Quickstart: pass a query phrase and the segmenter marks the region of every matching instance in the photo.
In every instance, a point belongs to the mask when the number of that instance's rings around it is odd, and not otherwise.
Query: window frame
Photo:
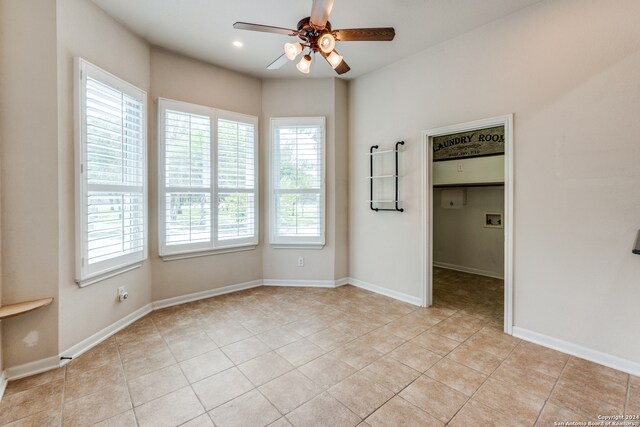
[[[305,249],[322,249],[326,241],[326,161],[327,154],[326,149],[326,116],[315,116],[313,117],[272,117],[270,120],[270,175],[269,180],[270,244],[273,248],[278,249],[296,248]],[[321,188],[316,192],[320,195],[322,210],[320,214],[320,236],[316,237],[302,236],[280,236],[276,233],[277,215],[277,208],[276,198],[279,193],[276,187],[276,177],[279,175],[276,173],[278,150],[276,146],[276,129],[280,126],[319,126],[321,129]],[[308,190],[300,192],[312,192]]]
[[[148,257],[148,231],[149,227],[148,208],[148,143],[147,126],[148,122],[147,99],[147,92],[93,64],[80,57],[76,57],[74,71],[74,93],[75,151],[74,158],[75,180],[75,225],[76,253],[75,282],[81,287],[87,286],[134,269],[139,268]],[[90,77],[141,102],[142,121],[141,126],[142,173],[143,177],[141,197],[143,206],[142,213],[143,229],[142,250],[97,262],[92,266],[85,264],[88,257],[88,214],[87,203],[90,183],[89,185],[86,175],[87,171],[87,131],[86,99],[87,77]]]
[[[158,244],[159,256],[166,261],[256,249],[259,243],[259,122],[258,117],[191,103],[159,97],[156,101],[157,117],[156,135],[157,147],[157,174]],[[211,197],[211,229],[209,242],[191,243],[176,245],[166,245],[166,210],[165,139],[164,128],[166,109],[184,113],[210,117],[210,161],[211,185],[209,193]],[[218,119],[234,121],[254,125],[254,186],[253,190],[254,200],[254,236],[227,240],[219,240],[218,235],[218,210],[217,201],[220,190],[218,183]]]

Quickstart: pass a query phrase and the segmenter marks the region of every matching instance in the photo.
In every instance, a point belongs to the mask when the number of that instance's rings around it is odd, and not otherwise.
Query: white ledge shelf
[[[0,320],[16,316],[27,313],[40,308],[47,306],[53,302],[53,298],[49,297],[51,298],[47,298],[36,300],[23,302],[4,306],[0,307]]]
[[[371,156],[378,155],[393,153],[399,152],[399,150],[385,150],[381,151],[375,151],[377,152],[366,153],[366,154]]]
[[[396,175],[379,175],[377,176],[369,176],[366,178],[371,179],[376,179],[393,178],[399,178],[402,176]]]

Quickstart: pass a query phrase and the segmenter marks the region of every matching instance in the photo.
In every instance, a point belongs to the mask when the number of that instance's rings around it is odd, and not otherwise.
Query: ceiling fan
[[[305,49],[309,49],[296,66],[299,71],[305,74],[309,73],[311,66],[311,53],[318,53],[322,55],[336,72],[340,75],[348,72],[350,68],[335,48],[336,42],[351,41],[390,41],[394,39],[395,31],[392,27],[345,29],[333,30],[328,19],[335,0],[313,0],[310,16],[302,19],[298,22],[296,30],[271,26],[242,22],[237,22],[233,25],[235,29],[249,30],[293,36],[297,36],[302,42],[286,43],[284,47],[284,54],[270,64],[267,69],[273,70],[281,68],[288,60],[294,61]]]

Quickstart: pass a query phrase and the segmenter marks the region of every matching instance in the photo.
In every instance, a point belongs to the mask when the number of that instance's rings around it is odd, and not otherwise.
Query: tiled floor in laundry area
[[[553,425],[553,421],[595,421],[598,415],[640,414],[640,379],[614,370],[513,338],[502,333],[502,289],[500,281],[436,268],[435,306],[425,310],[350,286],[332,289],[262,287],[164,309],[146,316],[62,368],[10,383],[0,405],[0,425],[21,426],[178,426],[400,426],[512,426]]]

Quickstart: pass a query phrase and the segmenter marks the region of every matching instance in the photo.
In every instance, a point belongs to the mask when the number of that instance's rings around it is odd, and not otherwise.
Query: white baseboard
[[[399,300],[413,305],[420,306],[422,305],[422,298],[416,297],[406,294],[388,289],[383,287],[359,280],[360,279],[349,278],[349,283],[357,287],[385,296]]]
[[[473,274],[494,278],[499,279],[504,279],[504,276],[498,273],[487,271],[485,270],[451,264],[433,261],[433,266],[436,267],[452,270]]]
[[[61,366],[59,356],[52,356],[47,358],[41,359],[12,367],[5,369],[6,380],[14,380],[51,370]]]
[[[8,382],[6,374],[6,371],[2,371],[0,374],[0,401],[1,401],[5,391]]]
[[[58,368],[66,364],[71,360],[61,360],[62,357],[66,357],[75,358],[82,354],[150,312],[152,308],[151,304],[147,304],[124,317],[68,349],[58,355],[12,367],[6,369],[5,374],[7,380],[14,380],[44,372],[50,370]]]
[[[60,357],[76,358],[98,344],[152,311],[152,304],[146,304],[146,305],[136,310],[96,333],[61,353]],[[61,366],[69,362],[68,358],[67,360],[61,360]]]
[[[565,353],[603,365],[618,370],[640,377],[640,363],[631,361],[606,353],[595,350],[576,344],[532,331],[519,327],[513,326],[513,336],[546,347]]]
[[[189,294],[165,299],[152,302],[153,310],[157,310],[163,308],[212,297],[238,291],[257,287],[263,284],[263,280],[256,280],[248,282],[226,286],[209,290]]]
[[[350,284],[350,278],[348,277],[343,277],[345,278],[338,279],[334,281],[335,288],[336,287],[338,287]]]

